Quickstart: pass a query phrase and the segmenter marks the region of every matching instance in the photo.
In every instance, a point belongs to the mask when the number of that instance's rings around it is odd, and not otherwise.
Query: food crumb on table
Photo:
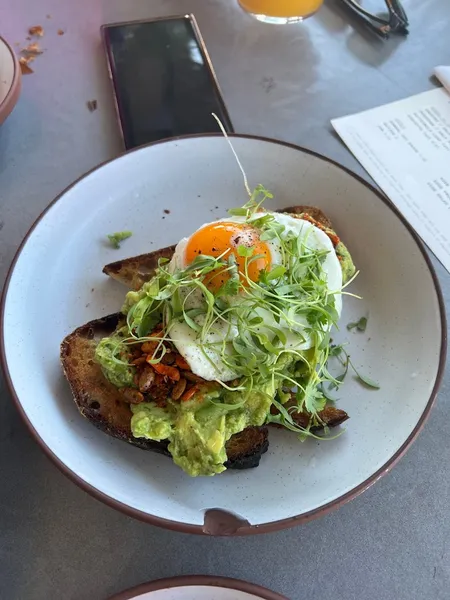
[[[22,74],[25,75],[29,74],[34,73],[33,69],[30,68],[28,64],[29,60],[28,60],[24,57],[20,57],[19,62]]]
[[[34,36],[43,37],[44,33],[44,30],[42,26],[40,25],[37,25],[29,27],[28,31],[31,36]]]
[[[97,109],[97,101],[98,100],[94,99],[86,102],[87,107],[91,113]]]
[[[24,48],[21,52],[25,54],[30,54],[35,55],[44,53],[43,52],[43,50],[42,50],[37,42],[34,42],[29,44],[26,48]]]

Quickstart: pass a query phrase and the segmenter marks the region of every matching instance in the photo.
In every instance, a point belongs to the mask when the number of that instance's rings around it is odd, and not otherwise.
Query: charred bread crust
[[[269,447],[269,437],[267,427],[249,427],[242,432],[233,436],[227,443],[226,448],[228,460],[224,465],[228,468],[240,470],[257,467],[259,464],[263,454],[266,453]]]

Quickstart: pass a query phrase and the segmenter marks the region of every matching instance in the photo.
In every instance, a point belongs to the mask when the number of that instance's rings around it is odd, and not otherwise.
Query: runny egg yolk
[[[216,258],[223,255],[225,260],[232,254],[234,255],[242,284],[248,285],[244,275],[246,259],[249,263],[247,269],[247,276],[251,281],[258,282],[260,271],[270,268],[271,262],[271,254],[268,246],[260,240],[258,231],[249,225],[231,222],[219,222],[205,226],[192,235],[187,244],[185,254],[186,264],[190,264],[200,255],[212,256]],[[230,278],[229,274],[224,267],[209,273],[204,282],[212,293],[217,292]],[[246,258],[238,254],[238,246],[253,247],[253,256],[260,255],[260,257],[250,262],[251,258]]]

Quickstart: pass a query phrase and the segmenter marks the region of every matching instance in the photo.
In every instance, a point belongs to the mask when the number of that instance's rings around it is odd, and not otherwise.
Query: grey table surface
[[[20,242],[37,216],[63,188],[91,167],[122,152],[99,33],[101,23],[194,12],[206,40],[236,131],[273,137],[303,145],[331,157],[366,177],[362,169],[331,131],[330,118],[356,112],[432,88],[434,84],[429,77],[435,65],[450,63],[449,0],[404,0],[412,25],[409,39],[393,39],[383,43],[351,25],[335,0],[329,0],[319,14],[303,24],[281,27],[259,23],[243,13],[234,0],[38,0],[0,1],[0,35],[24,45],[27,28],[35,23],[44,25],[43,54],[33,64],[34,74],[24,77],[20,102],[0,130],[0,285]],[[231,576],[256,582],[298,600],[450,599],[450,471],[449,378],[447,374],[434,410],[422,434],[396,468],[363,495],[332,514],[303,526],[269,535],[230,539],[188,536],[155,528],[126,517],[92,498],[64,477],[39,449],[21,421],[0,376],[0,598],[9,600],[102,599],[121,589],[160,577],[195,573]],[[447,303],[450,291],[448,274],[435,262]],[[96,98],[99,109],[88,112],[86,101]]]

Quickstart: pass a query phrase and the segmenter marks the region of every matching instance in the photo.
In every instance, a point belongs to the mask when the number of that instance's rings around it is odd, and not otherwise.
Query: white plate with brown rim
[[[195,576],[183,576],[164,579],[142,584],[114,595],[108,600],[287,600],[285,597],[260,586],[239,580],[222,577],[193,575]]]
[[[252,185],[262,183],[275,194],[267,208],[280,208],[296,204],[313,204],[323,209],[350,250],[360,273],[350,289],[363,299],[346,298],[338,340],[348,341],[353,363],[380,384],[380,390],[369,389],[349,377],[340,392],[339,405],[351,415],[344,434],[334,441],[299,441],[287,431],[270,431],[270,447],[257,469],[225,473],[212,478],[191,479],[165,457],[140,450],[101,433],[79,415],[60,367],[59,346],[64,336],[79,325],[120,309],[125,289],[102,274],[102,267],[108,262],[173,244],[205,223],[226,216],[227,209],[246,202],[242,177],[225,139],[217,135],[188,137],[157,143],[130,152],[91,171],[68,188],[44,212],[27,235],[10,269],[1,308],[2,329],[1,358],[12,395],[33,436],[64,473],[94,496],[132,516],[157,525],[191,533],[246,534],[277,530],[317,517],[360,494],[396,463],[421,429],[431,409],[443,373],[446,351],[446,323],[440,287],[428,256],[414,232],[384,197],[360,178],[330,160],[289,144],[247,136],[233,136],[233,143]],[[105,233],[130,229],[134,235],[116,251],[103,242]],[[347,331],[345,325],[363,315],[369,316],[366,332]],[[27,363],[24,377],[24,351]]]

